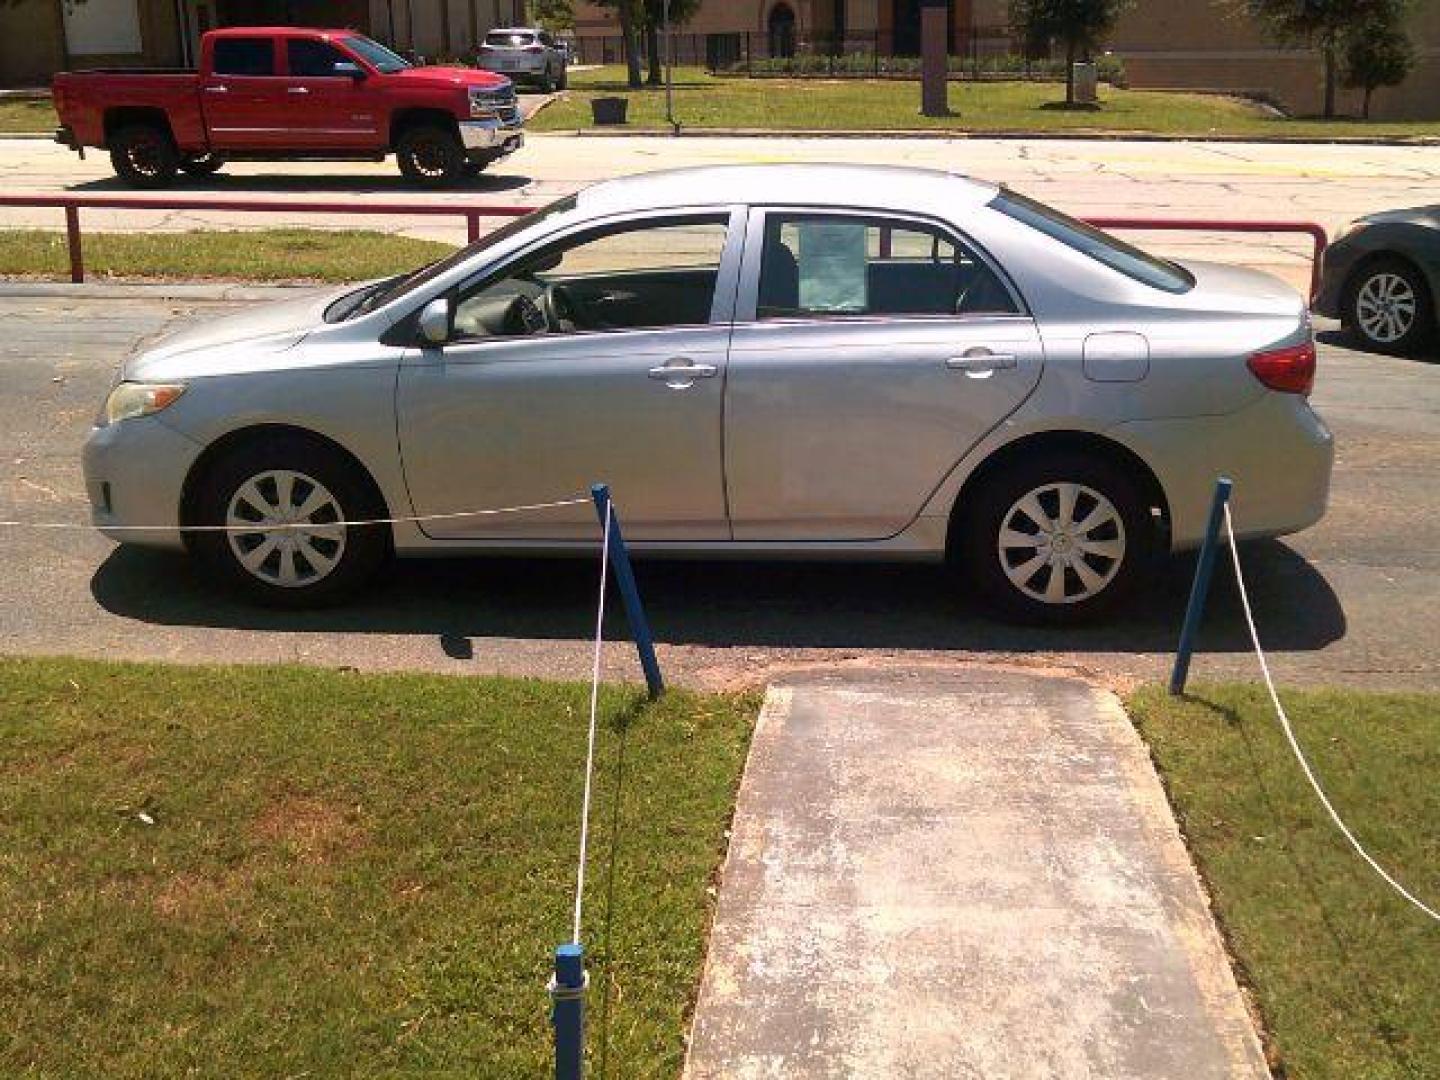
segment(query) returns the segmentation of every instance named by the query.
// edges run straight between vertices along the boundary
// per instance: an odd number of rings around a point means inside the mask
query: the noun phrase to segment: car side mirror
[[[439,297],[428,302],[420,313],[418,321],[419,334],[424,343],[435,346],[441,346],[451,339],[451,305],[448,297]]]
[[[350,61],[338,61],[333,64],[332,72],[336,76],[348,77],[358,81],[365,79],[365,73],[359,65]]]

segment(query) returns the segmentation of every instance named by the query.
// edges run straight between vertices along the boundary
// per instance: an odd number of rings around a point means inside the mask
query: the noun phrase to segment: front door
[[[725,416],[726,473],[733,534],[736,540],[840,541],[885,539],[907,528],[952,467],[986,434],[1019,406],[1039,381],[1044,357],[1036,328],[1003,278],[978,252],[945,226],[921,220],[865,212],[753,211],[730,359]]]
[[[300,145],[348,150],[366,150],[385,146],[388,134],[383,131],[379,95],[368,89],[363,68],[350,56],[324,40],[292,37],[286,41],[288,122]]]
[[[453,291],[453,339],[442,348],[415,349],[399,375],[397,410],[403,464],[415,512],[424,515],[528,505],[585,494],[593,482],[608,482],[628,535],[639,540],[727,540],[721,425],[724,379],[744,216],[728,211],[634,216],[585,228],[521,253],[501,269]],[[524,513],[452,518],[422,524],[428,535],[443,539],[593,540],[598,532],[593,509],[584,505]]]

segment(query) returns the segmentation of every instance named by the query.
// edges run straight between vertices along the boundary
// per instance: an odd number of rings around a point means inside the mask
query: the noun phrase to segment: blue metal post
[[[568,943],[557,947],[555,954],[554,978],[550,988],[552,999],[552,1019],[555,1035],[555,1080],[580,1080],[583,1074],[585,993],[585,978],[582,946],[577,943]]]
[[[1230,497],[1233,485],[1231,479],[1221,476],[1217,481],[1206,530],[1193,580],[1168,690],[1173,697],[1184,693],[1195,642],[1203,615],[1212,576],[1224,508]]]
[[[658,698],[664,692],[664,685],[654,647],[653,639],[640,598],[617,514],[612,508],[610,514],[610,557],[615,579],[623,599],[629,624],[645,675],[650,699]],[[611,503],[610,491],[607,484],[594,484],[591,489],[598,516],[603,528],[606,520],[606,512]]]

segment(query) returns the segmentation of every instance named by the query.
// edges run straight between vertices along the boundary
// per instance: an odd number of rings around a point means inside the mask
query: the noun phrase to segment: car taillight
[[[1270,389],[1283,392],[1307,395],[1312,391],[1316,369],[1316,350],[1313,340],[1301,344],[1252,354],[1247,360],[1247,366],[1260,382]]]

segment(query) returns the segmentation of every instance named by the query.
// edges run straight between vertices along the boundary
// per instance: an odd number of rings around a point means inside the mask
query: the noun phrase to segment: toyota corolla
[[[213,576],[267,603],[295,606],[333,601],[365,584],[391,555],[594,552],[599,532],[590,506],[570,504],[495,515],[474,511],[566,501],[599,480],[610,484],[634,549],[652,555],[951,561],[974,595],[1006,617],[1063,622],[1102,613],[1135,587],[1160,554],[1199,544],[1216,475],[1234,478],[1236,527],[1246,538],[1292,533],[1324,513],[1332,463],[1332,436],[1307,402],[1316,362],[1305,302],[1283,282],[1253,270],[1156,258],[1014,192],[949,173],[880,167],[775,165],[680,170],[606,182],[548,206],[413,274],[198,324],[126,360],[83,454],[95,525],[118,540],[189,550]],[[343,523],[405,518],[383,526]]]

